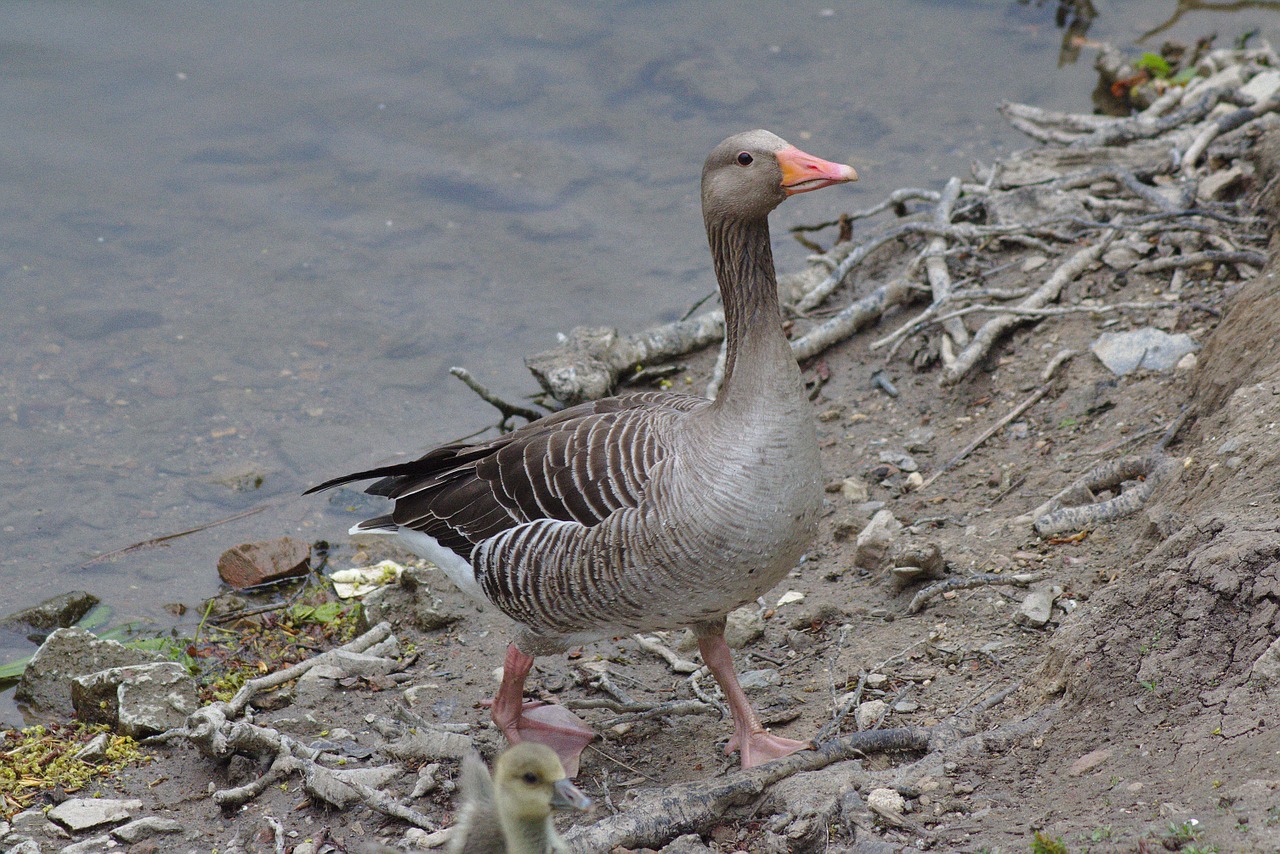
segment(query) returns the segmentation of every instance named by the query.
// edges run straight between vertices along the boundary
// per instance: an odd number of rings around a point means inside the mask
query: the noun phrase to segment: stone
[[[866,796],[866,804],[874,812],[893,821],[900,821],[906,809],[906,799],[894,789],[884,788],[878,788],[873,790]]]
[[[0,618],[0,629],[21,633],[34,633],[42,639],[53,630],[72,626],[94,607],[99,602],[98,598],[85,591],[72,591],[45,600],[34,606]]]
[[[33,839],[29,837],[10,837],[5,840],[6,844],[11,844],[11,847],[5,849],[4,854],[41,854],[41,849],[38,843]]]
[[[739,675],[740,684],[744,691],[753,692],[776,686],[781,683],[781,676],[778,670],[770,668],[766,669],[751,670],[744,672]]]
[[[884,563],[897,533],[902,527],[890,511],[880,509],[857,537],[853,562],[858,566],[873,570],[879,569]]]
[[[1157,371],[1167,370],[1174,367],[1183,356],[1200,348],[1186,333],[1170,334],[1151,327],[1145,327],[1140,329],[1117,333],[1103,333],[1097,337],[1091,347],[1092,351],[1105,366],[1116,376],[1124,376],[1140,368]]]
[[[421,567],[404,567],[400,574],[398,584],[381,587],[365,596],[361,616],[362,628],[367,629],[382,621],[397,623],[407,614],[410,623],[419,630],[426,632],[443,628],[462,619],[462,615],[446,609],[441,598],[432,593],[430,581],[441,576],[430,569]]]
[[[707,846],[697,834],[687,834],[677,838],[660,850],[659,854],[712,854],[714,849]]]
[[[1240,166],[1233,167],[1211,173],[1201,180],[1196,191],[1197,200],[1202,202],[1227,201],[1241,188],[1245,181],[1245,172]]]
[[[152,816],[147,816],[127,823],[110,831],[110,835],[119,841],[129,844],[151,837],[168,834],[181,833],[184,829],[183,824],[175,820]]]
[[[894,568],[895,577],[933,579],[945,576],[945,562],[940,549],[936,543],[904,542],[896,544],[891,548],[889,560]],[[911,572],[901,572],[901,570],[915,570]]]
[[[1035,628],[1040,628],[1045,626],[1051,618],[1053,602],[1064,592],[1062,587],[1055,585],[1035,589],[1025,597],[1014,619],[1016,623]]]
[[[1113,756],[1110,749],[1102,748],[1086,753],[1074,761],[1067,771],[1070,776],[1081,776],[1097,768],[1106,762]]]
[[[15,699],[27,704],[35,712],[56,717],[70,717],[74,711],[71,696],[71,679],[110,668],[167,661],[162,655],[156,652],[133,649],[113,640],[100,640],[86,630],[73,628],[55,630],[39,648],[27,666],[15,690]]]
[[[117,823],[129,820],[136,811],[142,809],[142,802],[136,799],[124,800],[101,798],[71,798],[51,809],[48,814],[49,819],[73,832],[78,832],[109,824]]]
[[[1141,256],[1131,247],[1122,244],[1113,246],[1102,255],[1102,262],[1114,270],[1123,271],[1131,269],[1141,260]]]
[[[293,537],[283,536],[272,540],[241,544],[225,551],[218,560],[218,572],[223,581],[234,588],[241,589],[289,577],[305,575],[310,571],[310,545]]]
[[[136,738],[142,738],[184,725],[188,716],[199,707],[196,683],[177,662],[159,662],[150,664],[113,668],[75,678],[71,684],[72,703],[80,720],[105,723],[121,734]]]
[[[74,755],[75,759],[91,764],[95,764],[105,759],[110,742],[110,736],[106,733],[99,733]]]
[[[860,504],[869,500],[868,486],[862,479],[855,477],[848,477],[841,482],[840,489],[841,495],[850,502],[856,504]]]
[[[1251,669],[1251,676],[1268,686],[1280,683],[1280,638],[1276,638],[1254,662]]]
[[[104,835],[83,840],[63,847],[59,849],[59,854],[96,854],[116,848],[117,844],[110,836]]]
[[[855,711],[855,718],[860,730],[868,730],[876,724],[887,711],[887,703],[878,699],[862,702]]]

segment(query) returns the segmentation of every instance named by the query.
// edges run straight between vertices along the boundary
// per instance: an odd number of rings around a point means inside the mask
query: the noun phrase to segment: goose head
[[[857,173],[851,166],[825,161],[804,152],[769,131],[755,130],[731,136],[720,143],[710,154],[705,162],[702,175],[702,199],[704,214],[708,220],[762,219],[788,196],[838,184],[857,180]]]
[[[538,822],[548,818],[553,810],[562,809],[586,810],[592,802],[567,779],[563,766],[553,750],[543,744],[524,742],[511,747],[499,757],[494,769],[494,786],[500,814],[504,817],[521,822]]]

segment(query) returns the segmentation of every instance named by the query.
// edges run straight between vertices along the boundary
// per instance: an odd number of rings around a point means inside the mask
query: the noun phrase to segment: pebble
[[[784,592],[778,600],[776,607],[781,607],[785,605],[801,602],[805,599],[805,594],[799,591],[793,590]]]
[[[867,484],[859,478],[855,477],[850,477],[843,480],[840,486],[840,494],[851,503],[860,504],[869,500],[869,493]]]
[[[752,670],[741,673],[739,677],[740,684],[744,691],[756,691],[779,685],[781,681],[781,676],[778,670],[770,668],[766,669]]]
[[[131,844],[147,837],[164,834],[180,833],[184,829],[182,823],[172,819],[168,819],[152,816],[147,816],[130,822],[112,830],[109,835],[122,842]]]
[[[755,606],[745,606],[729,613],[726,618],[725,639],[728,646],[732,649],[741,649],[761,637],[765,630],[764,619]]]
[[[888,707],[887,703],[878,699],[864,702],[859,705],[855,713],[855,718],[860,730],[866,730],[875,725],[885,713]]]
[[[1064,592],[1062,587],[1055,585],[1034,590],[1025,597],[1014,619],[1017,623],[1037,628],[1045,626],[1049,622],[1052,612],[1053,602]]]
[[[1103,747],[1085,754],[1074,761],[1067,771],[1070,776],[1080,776],[1095,769],[1109,760],[1112,755],[1112,750]]]

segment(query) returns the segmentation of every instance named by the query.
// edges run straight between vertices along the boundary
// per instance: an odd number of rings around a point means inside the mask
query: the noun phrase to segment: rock
[[[779,685],[781,681],[781,676],[778,670],[770,668],[746,671],[740,674],[739,678],[741,686],[744,691],[758,691]]]
[[[0,629],[26,634],[35,634],[38,640],[44,640],[48,633],[56,629],[72,626],[100,601],[96,597],[84,591],[74,591],[49,598],[34,606],[14,613],[0,619]]]
[[[1196,194],[1197,200],[1204,202],[1223,201],[1228,200],[1240,190],[1245,181],[1245,172],[1239,165],[1231,168],[1214,172],[1202,179],[1197,188]]]
[[[1126,271],[1138,264],[1142,256],[1132,248],[1126,245],[1120,244],[1112,247],[1102,255],[1102,262],[1114,270],[1121,271]]]
[[[917,427],[908,432],[904,445],[907,451],[914,453],[921,453],[930,451],[936,439],[936,432],[926,427]]]
[[[902,527],[890,511],[880,509],[857,537],[854,558],[854,564],[867,569],[879,569],[884,563],[897,533]]]
[[[126,800],[99,798],[71,798],[51,809],[48,814],[49,819],[73,832],[78,832],[101,826],[125,821],[131,818],[134,813],[142,808],[142,802],[136,799]]]
[[[91,740],[75,754],[74,758],[90,764],[95,764],[106,758],[106,751],[111,740],[107,733],[100,733]]]
[[[1095,750],[1085,754],[1074,761],[1067,771],[1070,776],[1080,776],[1093,770],[1105,763],[1112,757],[1112,750],[1103,748]]]
[[[860,730],[868,730],[877,723],[886,712],[888,707],[887,703],[878,699],[861,702],[855,712],[855,718]]]
[[[176,820],[152,816],[148,816],[130,822],[110,831],[110,835],[121,842],[131,844],[146,838],[155,836],[183,832],[184,826]]]
[[[272,540],[241,544],[224,552],[218,560],[218,572],[223,581],[234,588],[241,589],[289,577],[305,575],[309,572],[310,545],[292,537],[284,536]]]
[[[75,678],[71,686],[72,703],[80,720],[106,723],[119,733],[135,738],[150,736],[184,724],[187,717],[199,707],[195,683],[182,666],[174,662],[160,662],[151,664],[112,668]]]
[[[730,612],[727,616],[725,635],[726,642],[731,649],[742,649],[762,636],[765,630],[765,625],[763,617],[755,606],[745,606]]]
[[[868,501],[869,497],[868,486],[863,480],[857,477],[848,477],[841,482],[840,491],[841,495],[851,503],[860,504]]]
[[[1025,598],[1013,620],[1018,624],[1038,628],[1045,626],[1049,621],[1051,616],[1053,603],[1064,592],[1062,587],[1055,585],[1031,591]]]
[[[56,629],[33,656],[16,688],[15,699],[27,704],[36,712],[57,717],[69,717],[74,711],[71,696],[71,682],[74,678],[110,668],[166,661],[159,653],[134,649],[112,640],[100,640],[81,628]]]
[[[878,456],[880,462],[889,464],[904,472],[914,472],[918,470],[919,466],[913,457],[903,451],[899,451],[885,450],[880,452]]]
[[[39,844],[33,839],[29,837],[10,836],[4,840],[6,844],[11,843],[11,847],[5,849],[4,854],[41,854],[41,850]]]
[[[945,563],[939,547],[933,543],[924,543],[906,542],[897,544],[891,548],[889,558],[894,578],[900,583],[921,579],[933,579],[942,578],[945,574]]]
[[[1251,676],[1268,686],[1280,683],[1280,636],[1274,640],[1254,662],[1251,669]]]
[[[659,854],[712,854],[713,850],[705,844],[697,834],[687,834],[677,838],[660,850]]]
[[[906,810],[906,802],[904,797],[893,789],[885,788],[878,788],[873,790],[866,796],[866,804],[875,813],[895,823],[900,822]]]
[[[118,844],[109,836],[104,835],[83,840],[63,847],[59,849],[59,854],[96,854],[116,848]]]
[[[795,604],[804,601],[806,595],[800,591],[790,590],[783,593],[777,601],[776,606],[780,608],[786,605]]]
[[[1188,353],[1178,360],[1175,366],[1175,370],[1182,372],[1187,372],[1194,371],[1198,363],[1198,356],[1194,353]]]
[[[460,620],[463,615],[450,612],[445,608],[441,599],[432,593],[430,581],[441,576],[429,569],[418,567],[404,567],[399,577],[399,584],[379,588],[365,596],[361,616],[362,627],[366,629],[386,620],[394,625],[406,617],[413,627],[424,632],[440,629]]]
[[[1161,371],[1174,367],[1180,359],[1188,353],[1198,350],[1199,346],[1186,333],[1170,334],[1151,327],[1145,327],[1133,331],[1117,333],[1103,333],[1094,341],[1091,350],[1114,375],[1123,376],[1139,368]]]

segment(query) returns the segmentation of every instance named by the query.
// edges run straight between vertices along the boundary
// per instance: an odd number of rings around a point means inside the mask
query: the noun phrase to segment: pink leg
[[[508,648],[504,663],[503,676],[498,692],[490,703],[492,720],[502,731],[511,744],[527,741],[545,744],[553,749],[559,757],[568,777],[576,777],[581,752],[596,735],[579,718],[561,705],[533,701],[525,702],[523,698],[524,684],[535,659],[522,653],[513,642]]]
[[[721,632],[699,638],[699,649],[704,661],[721,687],[732,713],[734,734],[725,750],[726,754],[739,750],[742,768],[746,769],[812,747],[812,743],[792,740],[770,734],[762,725],[738,681],[730,652]]]

